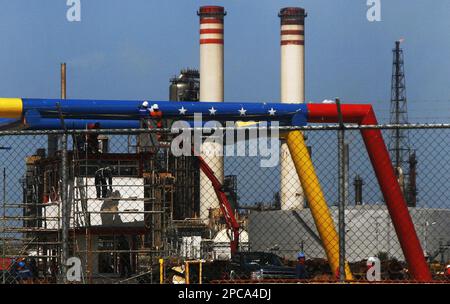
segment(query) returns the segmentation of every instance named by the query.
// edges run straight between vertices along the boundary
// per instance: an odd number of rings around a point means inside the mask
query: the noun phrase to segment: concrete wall
[[[309,209],[297,210],[304,224],[298,221],[291,211],[277,211],[251,212],[249,219],[249,239],[251,250],[258,250],[267,251],[271,248],[279,247],[278,254],[290,259],[296,259],[296,253],[300,251],[302,242],[307,258],[326,258],[325,253],[320,243],[315,240],[313,234],[318,235],[314,222]],[[405,260],[385,205],[379,205],[368,205],[348,207],[346,211],[346,248],[347,258],[350,262],[363,260],[380,252],[387,252],[390,256],[401,260]],[[427,245],[427,252],[431,254],[437,252],[441,240],[444,244],[450,243],[450,210],[439,209],[411,208],[410,212],[423,248]],[[337,207],[331,207],[332,214],[337,227]],[[450,259],[449,251],[444,259]],[[424,225],[428,220],[429,226]],[[440,255],[435,259],[440,260]]]

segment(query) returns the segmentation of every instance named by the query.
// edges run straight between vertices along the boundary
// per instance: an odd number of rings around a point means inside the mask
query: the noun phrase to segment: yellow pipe
[[[164,259],[160,258],[159,260],[160,270],[160,284],[164,284]]]
[[[0,118],[21,118],[22,116],[23,106],[22,99],[18,98],[0,98]]]
[[[308,202],[309,206],[311,212],[324,247],[328,260],[330,266],[333,273],[337,275],[339,268],[339,238],[335,228],[334,222],[328,207],[312,162],[305,143],[302,132],[298,131],[292,131],[287,134],[287,142],[295,167]],[[346,280],[353,280],[353,276],[350,270],[348,263],[345,264]]]

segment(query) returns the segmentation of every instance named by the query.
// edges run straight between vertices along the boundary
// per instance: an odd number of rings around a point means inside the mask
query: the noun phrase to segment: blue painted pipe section
[[[124,117],[128,118],[133,116],[137,117],[139,112],[139,108],[142,104],[142,101],[128,101],[106,100],[90,100],[70,99],[72,100],[64,99],[31,99],[23,98],[23,111],[34,110],[38,111],[43,117],[52,116],[59,116],[58,104],[59,104],[61,111],[64,116],[89,115],[94,115],[98,117],[103,116],[113,116],[116,118]]]
[[[4,130],[13,129],[21,126],[22,124],[21,120],[15,119],[6,118],[2,118],[1,120],[0,118],[0,130]]]
[[[64,124],[67,129],[85,129],[91,124],[99,123],[102,129],[117,129],[140,128],[140,120],[116,120],[94,119],[80,119],[64,118]],[[62,123],[60,118],[42,118],[38,111],[32,110],[27,112],[24,119],[25,123],[25,127],[30,130],[56,130],[63,129]]]
[[[307,108],[306,104],[257,103],[249,102],[224,103],[206,102],[180,102],[158,101],[148,101],[149,107],[153,105],[157,104],[164,118],[184,120],[192,120],[194,117],[194,113],[202,114],[202,120],[226,120],[235,121],[264,120],[268,121],[273,120],[280,121],[296,125],[306,125]],[[149,109],[142,106],[144,100],[137,101],[125,100],[103,100],[55,99],[25,99],[23,101],[23,111],[25,115],[30,111],[37,112],[44,118],[58,118],[59,108],[65,119],[106,120],[112,119],[117,120],[137,120],[142,118],[149,117]]]
[[[104,120],[82,119],[65,119],[64,121],[66,129],[71,130],[82,130],[87,129],[88,125],[92,124],[99,123],[101,129],[136,129],[140,128],[140,120]],[[41,119],[26,120],[25,128],[29,130],[58,130],[62,129],[61,119],[56,118],[39,118]],[[176,128],[182,129],[183,128],[194,128],[205,127],[209,128],[220,127],[228,127],[224,124],[220,125],[214,125],[207,121],[204,121],[200,124],[191,120],[177,125]],[[273,125],[269,122],[263,127],[270,127]],[[255,123],[254,125],[250,125],[249,127],[257,127],[261,125]],[[10,125],[3,127],[3,129],[9,129]],[[2,128],[1,123],[0,128]]]
[[[137,120],[96,120],[74,119],[64,119],[66,129],[70,130],[83,129],[87,129],[88,125],[92,124],[99,123],[101,129],[134,129],[140,127],[140,122]],[[42,118],[39,122],[35,122],[28,124],[26,128],[29,130],[58,130],[62,129],[61,121],[59,119],[51,118]]]

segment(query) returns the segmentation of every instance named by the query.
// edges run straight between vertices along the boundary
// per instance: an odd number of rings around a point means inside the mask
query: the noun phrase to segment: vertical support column
[[[355,206],[362,205],[363,203],[363,187],[364,183],[362,177],[361,179],[360,175],[356,175],[354,182],[355,201]]]
[[[189,261],[185,261],[185,284],[188,285],[190,284],[190,266]]]
[[[61,138],[62,151],[61,172],[61,230],[61,259],[60,263],[61,267],[63,281],[66,282],[66,274],[67,270],[66,263],[69,253],[69,220],[67,194],[67,173],[68,169],[67,152],[67,141],[68,137],[66,131]]]
[[[160,284],[164,284],[164,276],[165,278],[164,269],[164,260],[165,259],[161,258],[160,257],[159,262],[160,270],[159,268],[160,274]]]
[[[304,27],[306,14],[304,8],[292,7],[288,7],[280,10],[279,15],[281,22],[280,42],[281,48],[281,103],[303,103],[305,100],[305,81],[304,32]],[[282,140],[281,145],[281,179],[280,192],[281,210],[303,209],[304,205],[304,194],[292,160],[291,155],[286,143]]]
[[[342,116],[341,107],[339,99],[336,99],[336,103],[338,110],[338,115],[340,128],[338,131],[338,160],[339,164],[338,168],[339,192],[338,216],[339,238],[339,280],[343,282],[345,279],[345,213],[345,207],[347,203],[347,165],[347,154],[345,140],[345,133],[343,120]]]
[[[6,220],[6,168],[3,168],[3,200],[2,229],[3,227],[2,236],[3,236],[2,243],[2,259],[3,257],[2,264],[3,262],[2,268],[4,269],[5,268],[6,254],[6,227],[7,229]],[[2,271],[2,280],[3,284],[6,284],[6,271]]]
[[[68,158],[67,147],[68,135],[66,129],[61,139],[62,150],[61,173],[61,196],[60,194],[61,202],[61,211],[60,209],[61,217],[61,261],[60,261],[62,273],[62,277],[64,282],[66,281],[66,275],[67,271],[66,262],[68,258],[69,254],[69,230],[70,220],[68,196],[67,194],[68,188],[67,182],[68,180]],[[61,99],[66,99],[66,64],[62,62],[61,67]]]
[[[224,17],[226,13],[223,6],[201,6],[198,12],[200,19],[200,100],[211,102],[223,102],[224,98]],[[213,171],[218,180],[223,184],[224,174],[224,170],[223,157],[224,156],[213,155],[218,152],[222,155],[223,147],[220,143],[209,142],[202,145],[201,150],[201,156]],[[202,172],[200,172],[200,218],[208,219],[210,209],[218,209],[220,206],[214,190],[208,177]]]

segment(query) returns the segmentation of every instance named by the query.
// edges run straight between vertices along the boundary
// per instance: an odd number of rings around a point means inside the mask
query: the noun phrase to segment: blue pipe
[[[22,121],[19,119],[1,118],[0,119],[0,130],[5,130],[17,128],[22,126]]]
[[[296,125],[306,125],[307,106],[303,104],[264,103],[242,102],[231,103],[199,102],[181,102],[159,101],[149,101],[149,106],[157,104],[162,113],[164,118],[189,120],[194,118],[195,113],[202,114],[204,120],[229,120],[236,121],[263,120],[267,121],[274,120]],[[140,119],[149,115],[149,109],[141,107],[144,101],[118,100],[91,100],[69,99],[29,99],[22,99],[24,116],[29,111],[37,111],[44,118],[58,118],[60,110],[65,119],[112,119],[117,120],[121,119],[128,120]]]
[[[92,124],[99,123],[102,129],[119,129],[140,128],[140,120],[116,120],[94,119],[74,119],[70,118],[68,119],[64,118],[64,124],[65,128],[69,130],[74,129],[87,129],[88,125]],[[24,123],[26,129],[33,130],[58,130],[63,129],[62,122],[60,118],[45,118],[41,117],[39,113],[34,110],[30,110],[25,116]]]
[[[306,124],[308,113],[306,104],[261,103],[247,102],[224,103],[206,102],[177,102],[163,101],[149,102],[141,100],[136,101],[128,100],[101,100],[57,99],[0,98],[0,118],[13,119],[20,124],[24,120],[29,128],[38,129],[38,128],[49,129],[61,128],[59,120],[61,115],[67,122],[67,128],[83,128],[87,123],[102,121],[105,126],[118,128],[136,126],[139,120],[153,116],[157,119],[164,119],[190,121],[221,121],[223,126],[225,121],[257,121],[278,122],[282,125],[302,126]],[[151,111],[158,105],[158,112]],[[14,123],[10,120],[5,124]],[[57,119],[48,121],[44,119]],[[111,122],[122,120],[124,122]]]

